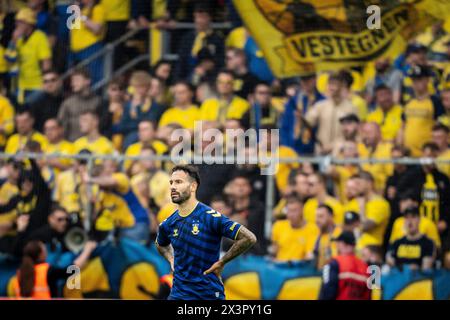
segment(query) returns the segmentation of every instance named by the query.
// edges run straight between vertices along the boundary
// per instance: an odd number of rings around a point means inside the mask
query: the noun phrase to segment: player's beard
[[[174,194],[171,194],[171,198],[173,203],[177,204],[181,204],[190,199],[190,194],[189,189],[179,192],[176,192],[174,196]]]

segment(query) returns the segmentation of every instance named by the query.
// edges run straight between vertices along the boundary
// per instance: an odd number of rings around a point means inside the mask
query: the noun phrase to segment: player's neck
[[[194,210],[198,203],[198,200],[194,197],[191,198],[182,204],[178,204],[178,210],[180,215],[182,216],[186,216],[188,215]]]

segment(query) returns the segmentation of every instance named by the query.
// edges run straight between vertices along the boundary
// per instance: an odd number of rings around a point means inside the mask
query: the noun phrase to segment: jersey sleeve
[[[227,217],[221,214],[220,213],[220,217],[218,217],[219,221],[219,231],[222,236],[231,239],[235,240],[242,226],[238,223],[233,221]]]
[[[168,220],[165,220],[160,224],[156,240],[156,244],[163,247],[166,246],[168,246],[170,244],[170,240],[167,232],[165,222]]]
[[[339,274],[339,266],[336,260],[332,259],[329,264],[325,265],[323,269],[322,276],[322,284],[321,289],[319,295],[319,300],[334,300],[336,297],[338,292]]]

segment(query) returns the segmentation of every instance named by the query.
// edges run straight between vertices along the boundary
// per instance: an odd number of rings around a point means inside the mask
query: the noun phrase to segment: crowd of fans
[[[360,68],[307,74],[291,79],[277,79],[270,71],[262,52],[243,25],[224,32],[211,28],[212,20],[233,21],[237,18],[228,1],[218,1],[212,6],[194,1],[167,1],[166,11],[157,13],[149,0],[146,7],[137,1],[104,1],[82,0],[81,29],[67,30],[61,7],[68,1],[10,1],[18,7],[2,8],[0,19],[3,23],[0,56],[2,91],[0,95],[0,147],[11,157],[2,162],[0,170],[0,253],[7,258],[20,257],[27,242],[36,239],[68,251],[64,235],[73,227],[83,228],[87,219],[91,220],[88,244],[78,257],[77,264],[83,264],[97,244],[125,236],[148,245],[154,239],[158,224],[174,211],[170,198],[169,174],[172,163],[153,160],[97,160],[90,169],[86,160],[63,158],[26,159],[21,152],[68,155],[109,155],[148,156],[168,154],[178,142],[170,139],[173,130],[185,129],[196,137],[195,123],[201,120],[203,128],[236,129],[280,129],[280,145],[276,153],[281,157],[330,155],[336,158],[395,159],[404,157],[450,159],[450,34],[444,30],[444,22],[437,23],[416,37],[396,60],[381,58]],[[216,210],[245,225],[258,236],[258,244],[250,250],[252,254],[270,255],[277,261],[312,260],[320,270],[336,252],[334,239],[344,230],[355,232],[357,253],[370,264],[413,267],[419,269],[450,268],[450,163],[425,162],[421,165],[390,164],[383,162],[331,165],[323,169],[308,163],[281,163],[275,176],[276,186],[271,240],[264,237],[266,181],[257,164],[198,164],[202,180],[197,197]],[[193,21],[194,29],[183,32],[173,30],[174,48],[180,58],[174,62],[162,60],[150,68],[145,66],[109,82],[104,97],[91,89],[102,77],[102,59],[95,60],[86,68],[73,71],[67,89],[60,74],[75,62],[81,61],[130,28],[146,26],[151,22],[170,31],[175,21]],[[123,46],[114,63],[119,67],[131,52]],[[258,143],[268,143],[260,136]]]

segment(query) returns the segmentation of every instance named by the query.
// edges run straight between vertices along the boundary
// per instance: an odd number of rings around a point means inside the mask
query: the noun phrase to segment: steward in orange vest
[[[50,290],[47,279],[48,272],[50,265],[47,263],[40,263],[35,265],[34,266],[34,283],[31,294],[28,298],[37,299],[51,299],[51,295]],[[14,290],[16,297],[23,297],[21,293],[19,282],[20,277],[20,269],[17,273],[17,278],[14,279]]]
[[[368,274],[367,270],[368,266],[365,262],[355,256],[355,238],[352,232],[342,232],[340,236],[333,240],[337,242],[338,252],[338,256],[334,257],[323,269],[322,285],[319,297],[319,300],[370,300],[371,293],[367,285]]]

